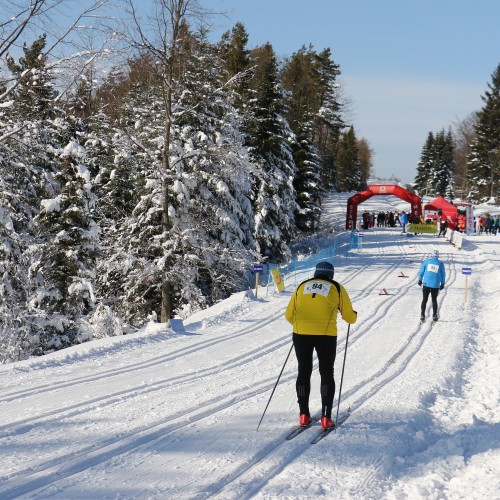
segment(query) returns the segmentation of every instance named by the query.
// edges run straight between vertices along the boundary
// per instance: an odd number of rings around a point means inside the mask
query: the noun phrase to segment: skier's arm
[[[286,310],[285,313],[285,318],[289,323],[293,325],[294,319],[295,308],[296,292],[294,292],[290,300]]]
[[[440,277],[441,279],[441,283],[439,283],[443,286],[445,285],[446,277],[445,268],[443,263],[441,263],[440,268],[441,273]]]
[[[418,274],[418,281],[422,281],[423,279],[424,274],[425,270],[425,262],[423,263],[422,264]]]
[[[342,317],[347,323],[352,324],[356,323],[357,317],[357,312],[353,310],[352,304],[349,296],[347,292],[344,287],[340,284],[340,303],[339,307]]]

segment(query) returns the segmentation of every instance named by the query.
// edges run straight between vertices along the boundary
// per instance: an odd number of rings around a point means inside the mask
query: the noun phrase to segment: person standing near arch
[[[400,219],[402,227],[402,232],[405,233],[406,233],[406,225],[408,222],[408,216],[405,211],[403,211],[400,216]]]

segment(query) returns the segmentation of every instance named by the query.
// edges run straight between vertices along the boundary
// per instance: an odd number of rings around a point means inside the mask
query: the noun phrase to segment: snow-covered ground
[[[240,293],[184,321],[185,332],[174,332],[159,324],[150,324],[137,334],[94,341],[39,358],[0,367],[0,498],[114,499],[293,498],[366,499],[500,499],[499,325],[500,269],[500,235],[467,237],[462,250],[432,235],[404,236],[398,228],[365,231],[361,249],[349,247],[349,235],[340,231],[324,255],[330,255],[336,269],[335,278],[345,286],[358,313],[358,322],[350,328],[340,410],[352,409],[351,417],[335,432],[314,446],[309,443],[319,430],[314,426],[290,442],[283,439],[299,419],[295,393],[296,362],[292,352],[258,433],[256,428],[291,345],[291,329],[282,315],[296,283],[311,276],[319,255],[303,259],[285,276],[286,290],[280,294],[261,286],[256,301]],[[447,287],[439,294],[440,320],[419,324],[421,293],[416,277],[421,260],[438,247],[447,272]],[[347,195],[335,195],[324,201],[324,225],[343,226]],[[359,207],[372,211],[410,208],[396,197],[374,197]],[[348,326],[339,319],[339,339],[336,366],[337,396]],[[310,409],[320,408],[318,373],[314,371]],[[461,268],[472,267],[472,275],[466,279]]]

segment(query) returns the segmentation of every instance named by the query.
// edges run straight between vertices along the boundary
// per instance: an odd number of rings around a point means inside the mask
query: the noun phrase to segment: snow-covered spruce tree
[[[444,129],[436,134],[429,133],[421,154],[421,158],[417,168],[417,174],[415,180],[415,188],[420,196],[428,195],[433,196],[445,196],[451,200],[454,195],[453,188],[454,158],[453,154],[454,148],[453,137],[450,130],[446,133]]]
[[[9,176],[8,172],[12,166],[9,161],[3,158],[4,148],[0,145],[0,257],[0,363],[22,359],[31,354],[29,319],[26,308],[28,273],[29,262],[24,257],[25,249],[29,246],[30,237],[15,216],[26,215],[21,213],[22,207],[22,194],[12,187],[10,182],[13,178]],[[14,177],[17,181],[20,177]],[[19,173],[23,169],[18,169]]]
[[[34,233],[32,225],[34,217],[38,214],[41,199],[54,195],[54,182],[53,175],[56,169],[53,159],[53,137],[56,113],[54,107],[55,94],[50,74],[46,69],[47,58],[44,54],[45,37],[40,37],[30,46],[23,46],[23,56],[17,62],[11,57],[7,57],[7,66],[11,73],[10,84],[4,88],[5,104],[1,106],[2,135],[0,139],[0,160],[2,168],[0,174],[2,192],[0,205],[2,214],[0,228],[2,243],[0,247],[0,264],[2,279],[0,309],[3,361],[20,359],[40,351],[38,317],[38,312],[31,307],[29,301],[33,291],[29,276],[35,245]]]
[[[26,319],[26,301],[29,263],[24,259],[25,250],[29,247],[31,239],[29,228],[32,219],[36,212],[36,189],[32,182],[36,176],[28,163],[22,160],[21,153],[22,146],[15,136],[5,137],[20,127],[17,114],[11,111],[12,101],[0,107],[0,128],[3,134],[0,143],[0,363],[21,359],[30,353],[30,346],[23,343],[29,342],[29,329]]]
[[[127,4],[132,17],[132,25],[128,31],[127,37],[133,50],[149,56],[154,63],[153,74],[156,79],[159,100],[161,98],[161,114],[157,116],[162,121],[161,136],[155,138],[161,157],[161,171],[160,175],[161,187],[161,239],[168,242],[166,235],[175,235],[172,216],[175,202],[175,182],[178,175],[177,170],[181,164],[178,159],[174,142],[174,128],[178,117],[174,112],[174,107],[185,90],[186,83],[183,79],[184,55],[189,43],[187,24],[189,17],[199,15],[201,10],[197,0],[168,0],[159,4],[149,25],[145,26],[141,23],[133,1],[128,0]],[[167,322],[174,313],[172,289],[176,284],[170,280],[177,277],[175,267],[178,260],[174,251],[161,252],[165,257],[161,261],[159,289],[161,296],[160,321]]]
[[[85,120],[86,126],[84,133],[80,133],[86,152],[85,164],[89,170],[92,179],[96,202],[91,208],[91,213],[100,227],[100,250],[96,263],[95,293],[96,301],[95,310],[88,319],[90,331],[93,338],[99,338],[123,334],[122,316],[116,308],[116,297],[121,289],[122,275],[116,276],[111,272],[109,264],[121,234],[121,228],[125,218],[129,216],[138,200],[137,163],[136,158],[130,154],[130,139],[111,125],[111,117],[102,110],[106,108],[111,116],[115,116],[116,101],[123,97],[122,80],[115,80],[116,74],[112,73],[101,87],[109,90],[111,83],[115,86],[113,94],[104,91],[105,96],[99,94],[93,84],[92,71],[88,75],[84,75],[76,90],[66,104],[68,112]]]
[[[282,72],[282,84],[288,93],[286,117],[296,137],[295,141],[292,146],[294,161],[297,169],[294,182],[299,208],[296,215],[296,221],[299,228],[303,230],[312,230],[317,227],[321,212],[320,204],[321,184],[321,161],[318,149],[314,144],[315,119],[319,110],[316,93],[317,89],[317,82],[315,68],[315,52],[310,48],[303,47],[285,62]]]
[[[53,175],[58,187],[56,196],[50,199],[42,200],[41,209],[35,220],[35,225],[39,241],[35,255],[39,259],[31,264],[31,274],[37,285],[31,296],[30,306],[37,309],[41,328],[40,334],[40,348],[45,352],[66,347],[89,339],[92,335],[87,321],[94,309],[95,297],[94,287],[96,259],[99,248],[98,236],[99,229],[90,212],[95,203],[90,175],[85,163],[85,149],[74,139],[68,142],[57,150],[58,171]]]
[[[136,146],[122,130],[117,130],[109,139],[108,145],[114,156],[113,161],[100,163],[100,169],[95,181],[95,190],[97,199],[95,211],[101,230],[101,250],[97,264],[96,295],[99,301],[92,323],[95,336],[116,335],[123,333],[121,323],[134,308],[128,304],[128,297],[137,289],[123,290],[130,283],[127,278],[128,268],[122,264],[130,262],[124,243],[124,231],[133,216],[133,211],[141,199],[145,182],[144,172],[140,172],[143,164],[149,164],[144,159],[144,154],[138,154]],[[87,141],[87,149],[94,150],[89,144],[92,138]],[[97,141],[102,144],[103,136],[98,136]],[[132,281],[132,285],[141,285]]]
[[[128,71],[121,71],[118,78],[115,70],[97,93],[97,99],[101,108],[110,111],[111,126],[115,129],[110,145],[114,162],[102,165],[96,180],[96,186],[99,197],[97,205],[101,220],[103,253],[98,265],[97,288],[103,302],[114,310],[127,323],[138,326],[149,316],[158,317],[161,298],[162,271],[159,264],[163,258],[162,244],[166,236],[162,228],[162,154],[164,103],[162,96],[162,86],[152,57],[146,52],[128,60]]]
[[[43,173],[28,161],[35,153],[21,142],[19,137],[12,137],[0,143],[0,363],[24,359],[32,354],[33,346],[37,344],[36,340],[32,335],[32,315],[27,306],[27,299],[30,293],[29,281],[30,249],[33,243],[32,222],[37,213],[37,183],[43,179]],[[0,121],[3,121],[3,113],[0,113]]]
[[[311,48],[303,47],[285,62],[282,74],[283,86],[289,93],[287,118],[297,138],[293,148],[297,171],[294,184],[300,208],[297,218],[298,225],[304,229],[315,229],[321,212],[320,205],[320,197],[323,192],[337,185],[337,166],[336,161],[339,141],[342,131],[346,126],[342,118],[342,109],[337,78],[340,73],[339,66],[332,61],[330,48],[318,53]]]
[[[373,158],[374,152],[369,143],[366,139],[362,138],[357,140],[358,156],[360,162],[361,174],[361,181],[362,185],[367,185],[367,182],[370,177],[372,171],[373,165]]]
[[[478,118],[478,112],[472,112],[465,118],[454,123],[453,130],[454,154],[455,175],[453,181],[455,188],[455,195],[462,200],[466,200],[469,191],[468,186],[468,158],[470,154],[472,144],[476,135],[475,129]]]
[[[284,91],[281,86],[277,60],[271,45],[266,44],[251,51],[247,50],[248,35],[242,23],[237,23],[232,31],[223,35],[221,43],[222,53],[229,78],[236,80],[232,87],[238,95],[236,103],[239,112],[243,117],[243,126],[245,141],[252,163],[256,165],[255,174],[252,178],[252,199],[255,216],[255,227],[254,236],[258,251],[263,257],[272,261],[286,260],[290,254],[288,243],[296,232],[295,213],[298,207],[293,186],[295,167],[290,144],[294,139],[293,134],[284,116]]]
[[[451,201],[454,197],[454,186],[453,181],[455,169],[454,158],[454,142],[451,130],[446,131],[442,130],[440,140],[442,143],[440,150],[438,166],[436,164],[437,178],[436,190],[439,195],[445,197]]]
[[[422,150],[416,171],[416,176],[414,180],[414,188],[421,198],[422,196],[433,195],[433,192],[430,181],[432,176],[434,161],[434,136],[433,132],[429,132]]]
[[[225,67],[227,74],[227,79],[231,79],[235,80],[232,86],[237,98],[236,105],[242,114],[246,111],[252,112],[248,109],[249,87],[249,81],[253,73],[253,65],[251,64],[250,51],[247,46],[248,40],[248,34],[243,23],[237,22],[231,31],[223,34],[220,45],[221,56],[225,63]]]
[[[476,136],[471,147],[471,151],[468,161],[468,177],[469,187],[468,200],[475,203],[487,201],[498,204],[500,197],[499,179],[500,175],[500,63],[492,76],[492,81],[488,85],[488,89],[482,97],[484,105],[479,114],[479,118],[476,127]]]
[[[121,291],[117,295],[117,304],[128,323],[138,325],[147,317],[158,318],[161,306],[161,280],[168,281],[171,313],[185,314],[211,303],[242,287],[244,270],[249,268],[253,258],[253,214],[249,197],[251,185],[249,179],[253,168],[246,155],[239,130],[239,116],[230,104],[231,98],[222,81],[222,66],[214,47],[207,43],[203,36],[194,36],[183,25],[176,50],[176,61],[172,68],[168,164],[166,193],[162,190],[165,105],[162,74],[157,71],[161,65],[149,54],[145,57],[151,61],[150,69],[141,73],[147,81],[139,92],[139,80],[126,97],[123,115],[123,131],[130,139],[131,157],[142,158],[138,173],[145,180],[137,189],[140,199],[129,217],[123,221],[108,274],[116,284],[121,274]],[[165,199],[168,203],[166,226],[162,221],[165,213],[163,207]]]
[[[360,183],[362,178],[361,169],[357,144],[357,139],[352,125],[347,132],[343,134],[338,145],[337,158],[337,183],[339,191],[354,191],[359,189]]]
[[[253,204],[255,216],[255,226],[254,235],[259,253],[264,257],[272,261],[282,261],[290,258],[290,250],[288,244],[297,232],[295,214],[299,208],[293,183],[296,171],[291,145],[294,141],[294,135],[284,116],[285,110],[284,106],[285,96],[280,81],[276,57],[270,43],[252,50],[251,55],[254,72],[249,84],[250,98],[247,103],[251,113],[246,113],[245,130],[245,142],[252,161],[257,167],[253,180]]]
[[[342,117],[342,105],[340,97],[340,87],[337,81],[338,77],[341,73],[339,65],[333,61],[330,47],[314,54],[314,67],[316,86],[315,92],[317,101],[316,105],[318,109],[315,119],[313,135],[313,142],[318,149],[321,160],[321,178],[322,184],[325,188],[337,186],[337,173],[336,156],[342,131],[347,127]]]
[[[233,79],[227,82],[224,61],[221,57],[220,48],[208,42],[202,32],[191,38],[188,49],[191,54],[184,53],[184,91],[174,107],[176,117],[175,130],[177,182],[174,186],[176,193],[175,213],[172,217],[173,227],[179,236],[176,246],[181,248],[186,277],[179,279],[175,291],[185,311],[195,302],[186,294],[191,290],[194,298],[202,296],[209,305],[246,286],[244,274],[256,257],[254,238],[254,214],[250,200],[252,188],[251,179],[256,176],[255,167],[249,160],[241,133],[242,119],[235,106],[240,95],[232,90]]]

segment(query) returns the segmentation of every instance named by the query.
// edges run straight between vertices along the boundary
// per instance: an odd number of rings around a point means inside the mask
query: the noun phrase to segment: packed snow
[[[350,234],[343,230],[347,194],[336,194],[323,201],[323,235],[331,228],[339,229],[323,239],[328,245],[281,268],[286,287],[282,294],[262,280],[257,293],[242,292],[175,325],[175,329],[151,322],[137,333],[94,341],[40,357],[0,367],[0,445],[3,453],[0,468],[0,498],[103,499],[303,498],[368,499],[500,499],[499,325],[498,312],[500,289],[500,235],[466,236],[461,249],[434,235],[401,234],[401,227],[366,230],[359,245],[352,245]],[[282,315],[296,285],[313,274],[315,264],[325,258],[335,264],[335,278],[345,286],[358,313],[358,322],[350,327],[347,346],[347,325],[339,318],[339,341],[335,369],[338,395],[344,354],[346,360],[339,414],[351,408],[351,415],[340,428],[315,445],[310,442],[320,430],[317,424],[289,442],[284,438],[299,421],[295,392],[296,362],[292,351],[258,431],[256,429],[291,347],[291,328]],[[428,321],[419,323],[422,290],[416,283],[421,262],[437,247],[447,272],[446,288],[439,294],[439,322]],[[364,210],[407,210],[410,206],[398,198],[375,196],[359,207]],[[320,410],[319,380],[316,367],[312,379],[311,411]],[[470,276],[462,274],[464,266],[473,269]]]

